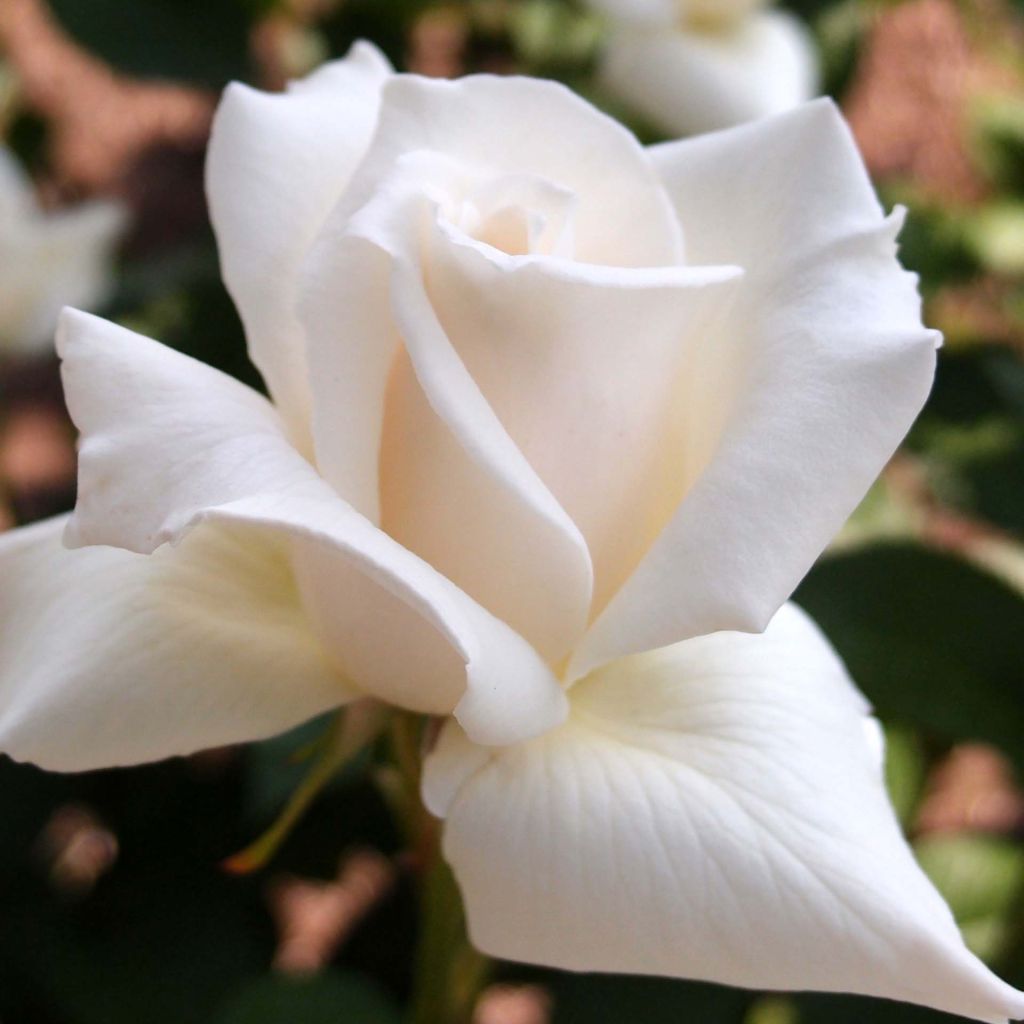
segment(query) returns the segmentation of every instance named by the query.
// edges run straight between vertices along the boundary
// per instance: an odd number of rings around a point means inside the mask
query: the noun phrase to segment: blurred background
[[[1024,3],[1001,0],[795,0],[781,6],[802,22],[818,56],[821,89],[841,103],[885,203],[909,206],[901,256],[920,275],[927,322],[946,334],[934,395],[908,440],[832,549],[803,583],[796,597],[824,627],[886,724],[891,794],[921,862],[953,907],[971,948],[1017,986],[1024,984],[1024,300]],[[383,1024],[400,1020],[416,933],[416,902],[372,760],[357,761],[325,788],[264,870],[240,876],[221,865],[271,824],[306,771],[300,754],[324,726],[316,722],[277,740],[137,769],[60,778],[0,759],[0,1023],[5,1024]],[[93,200],[114,200],[123,210],[112,286],[97,291],[96,310],[258,386],[235,312],[221,283],[201,185],[204,150],[217,94],[233,78],[274,90],[365,36],[379,45],[398,68],[447,77],[471,71],[522,72],[560,79],[627,123],[648,143],[669,133],[610,89],[600,70],[614,25],[581,2],[544,0],[0,0],[0,137],[31,178],[32,201],[54,218]],[[684,982],[589,976],[501,965],[477,1012],[477,1024],[925,1024],[954,1019],[929,1011],[857,998],[764,995]],[[0,530],[66,510],[74,501],[74,442],[48,337],[33,346],[0,346]]]

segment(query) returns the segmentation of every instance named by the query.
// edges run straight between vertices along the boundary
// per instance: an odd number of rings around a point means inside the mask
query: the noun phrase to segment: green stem
[[[403,819],[420,887],[420,930],[414,966],[413,988],[408,1017],[409,1024],[470,1024],[477,999],[489,973],[491,963],[469,944],[461,896],[451,871],[440,852],[440,823],[425,810],[420,798],[422,719],[401,713],[392,720],[391,745],[393,758],[404,783]]]
[[[490,962],[473,948],[467,938],[461,896],[451,870],[439,855],[423,881],[421,904],[421,929],[415,964],[414,987],[409,1019],[410,1024],[470,1024],[477,999],[489,973]]]
[[[226,859],[222,866],[231,873],[246,874],[262,868],[271,860],[327,784],[363,747],[378,735],[384,724],[383,712],[375,703],[367,701],[350,705],[347,709],[336,714],[327,732],[302,753],[313,758],[311,767],[299,786],[293,791],[281,813],[269,829],[245,849]]]

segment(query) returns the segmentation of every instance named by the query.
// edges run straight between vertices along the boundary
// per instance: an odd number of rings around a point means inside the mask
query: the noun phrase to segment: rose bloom
[[[106,300],[113,286],[112,259],[126,225],[126,213],[120,205],[109,201],[92,201],[64,210],[45,212],[39,207],[32,185],[11,153],[0,146],[0,336],[0,354],[21,356],[52,351],[54,332],[62,307],[69,304],[84,308],[96,308]]]
[[[277,96],[231,86],[216,117],[208,164],[209,196],[225,274],[272,401],[204,365],[104,321],[69,311],[59,331],[68,403],[82,435],[77,511],[0,539],[0,748],[60,771],[132,763],[268,735],[325,710],[364,697],[446,720],[425,766],[424,799],[445,821],[444,848],[463,890],[472,940],[489,954],[567,967],[700,977],[744,986],[855,991],[920,1002],[990,1022],[1024,1012],[1024,1000],[966,951],[948,909],[915,864],[884,794],[879,729],[825,639],[787,597],[903,436],[930,388],[937,337],[922,327],[915,281],[894,258],[899,217],[884,217],[843,121],[826,101],[728,133],[646,150],[625,130],[555,83],[479,76],[452,83],[397,74],[366,44]]]
[[[817,92],[819,73],[816,45],[800,19],[785,11],[766,9],[768,0],[587,0],[593,9],[606,17],[608,30],[599,65],[600,81],[609,95],[671,137],[716,130],[785,111],[810,99]]]

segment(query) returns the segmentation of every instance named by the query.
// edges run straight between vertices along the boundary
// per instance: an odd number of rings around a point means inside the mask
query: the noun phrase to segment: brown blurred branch
[[[116,186],[125,168],[133,165],[145,151],[159,145],[174,145],[207,135],[215,98],[199,90],[177,84],[141,82],[118,73],[71,41],[42,0],[4,0],[0,7],[0,48],[19,79],[24,103],[49,122],[51,133],[51,161],[60,182],[90,192],[109,191]]]
[[[969,203],[985,196],[986,183],[970,158],[967,117],[972,99],[985,92],[1020,91],[1020,77],[991,54],[987,44],[973,35],[960,6],[952,0],[914,0],[881,11],[872,29],[844,107],[862,152],[874,176],[909,179],[936,198]],[[1011,15],[998,0],[985,0],[986,18],[1012,29]]]

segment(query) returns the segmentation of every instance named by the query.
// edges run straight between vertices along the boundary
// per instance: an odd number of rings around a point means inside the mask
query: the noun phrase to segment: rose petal
[[[380,191],[380,184],[403,155],[418,152],[439,154],[459,167],[504,175],[524,174],[542,178],[577,195],[575,258],[614,266],[674,265],[682,260],[682,243],[676,218],[645,152],[629,131],[557,82],[515,77],[469,76],[453,82],[399,74],[388,81],[383,90],[379,127],[366,157],[334,217],[336,224],[344,221]]]
[[[293,310],[299,264],[332,206],[343,192],[370,139],[376,123],[380,88],[392,70],[384,57],[369,43],[357,43],[346,58],[326,64],[306,79],[292,83],[284,94],[266,94],[237,83],[228,86],[215,118],[207,161],[207,186],[211,215],[218,239],[223,275],[244,323],[253,360],[263,374],[297,444],[308,445],[309,389],[302,331]]]
[[[550,670],[527,642],[428,565],[337,499],[312,500],[306,496],[266,495],[239,501],[206,512],[202,518],[218,522],[252,524],[292,539],[298,582],[316,630],[346,676],[375,697],[415,711],[441,715],[452,713],[479,744],[502,745],[541,733],[563,721],[567,710],[566,696]]]
[[[311,334],[311,355],[317,368],[315,429],[319,463],[327,479],[342,493],[350,493],[352,480],[372,481],[386,494],[397,479],[388,471],[397,444],[408,444],[420,483],[431,486],[430,494],[392,493],[394,500],[416,502],[415,511],[427,530],[440,521],[444,532],[430,535],[438,543],[413,549],[525,638],[552,664],[563,657],[585,628],[591,599],[592,569],[586,545],[578,530],[520,452],[482,394],[448,339],[426,292],[414,226],[433,205],[423,192],[427,175],[438,170],[436,160],[405,159],[380,186],[378,196],[335,233],[325,233],[315,252],[302,312]],[[378,468],[351,444],[348,434],[350,400],[375,403],[384,436],[379,458],[385,474],[378,483]],[[379,388],[372,398],[357,398],[345,367],[364,358],[371,361]],[[386,422],[384,383],[390,377]],[[417,481],[410,476],[403,485],[415,489]],[[336,273],[341,266],[353,270],[352,275]],[[402,537],[415,545],[423,536]],[[389,532],[402,521],[384,523]]]
[[[554,676],[528,644],[449,581],[342,501],[288,443],[273,407],[253,391],[213,369],[130,332],[84,314],[68,312],[61,332],[68,405],[82,433],[78,508],[67,530],[70,543],[108,544],[145,552],[178,540],[202,521],[243,529],[248,537],[289,540],[302,595],[316,630],[346,677],[369,694],[418,711],[457,715],[481,743],[509,742],[544,730],[565,716],[565,698]]]
[[[144,762],[216,746],[266,737],[351,699],[355,694],[330,664],[305,619],[283,545],[255,543],[243,532],[203,528],[192,533],[181,547],[148,557],[103,546],[68,552],[60,543],[64,522],[60,519],[4,534],[0,544],[0,751],[54,770],[73,771]]]
[[[321,486],[313,471],[290,444],[277,411],[258,393],[208,366],[107,321],[75,310],[66,310],[57,333],[66,398],[71,415],[80,431],[78,502],[65,539],[69,545],[107,544],[146,554],[177,538],[201,510],[261,492],[283,493]]]
[[[915,276],[902,271],[894,254],[899,218],[884,218],[847,128],[831,103],[822,100],[779,118],[654,150],[688,233],[690,259],[701,264],[735,262],[746,271],[739,297],[704,348],[705,359],[692,377],[693,421],[704,426],[691,440],[691,456],[702,472],[661,536],[591,629],[575,659],[572,676],[620,656],[724,629],[761,631],[865,493],[912,423],[931,386],[938,335],[922,327]]]
[[[426,257],[431,305],[455,350],[510,437],[583,535],[594,564],[595,588],[591,611],[602,608],[636,566],[678,506],[694,475],[687,459],[688,439],[699,426],[691,423],[687,381],[702,357],[701,350],[743,285],[736,267],[604,268],[561,259],[511,256],[452,232],[437,229]],[[422,457],[423,421],[412,417],[385,434],[391,455],[382,485],[387,508],[388,484],[397,481],[386,528],[435,564],[446,565],[460,557],[463,529],[451,526],[451,510],[444,500],[451,482]]]
[[[435,810],[447,813],[443,844],[465,897],[471,938],[487,954],[570,969],[670,975],[763,989],[812,989],[866,994],[915,1002],[990,1023],[1024,1015],[1024,996],[994,977],[964,946],[949,910],[912,858],[888,803],[873,744],[865,738],[867,709],[826,642],[800,611],[787,605],[762,636],[721,633],[614,663],[579,683],[571,693],[572,711],[567,725],[537,740],[482,757],[453,727],[426,766],[425,793]]]
[[[379,126],[369,150],[352,183],[326,223],[304,269],[303,321],[310,337],[317,459],[336,489],[372,520],[378,516],[376,446],[370,442],[382,423],[388,376],[400,343],[395,327],[380,314],[389,299],[389,259],[353,243],[350,222],[368,204],[394,206],[386,181],[409,191],[400,168],[412,158],[429,158],[472,175],[530,176],[582,197],[576,216],[575,257],[616,266],[673,265],[681,261],[682,243],[677,220],[644,151],[626,130],[556,83],[475,75],[454,83],[397,75],[384,87]],[[399,248],[415,247],[416,221],[406,216],[399,233]]]

